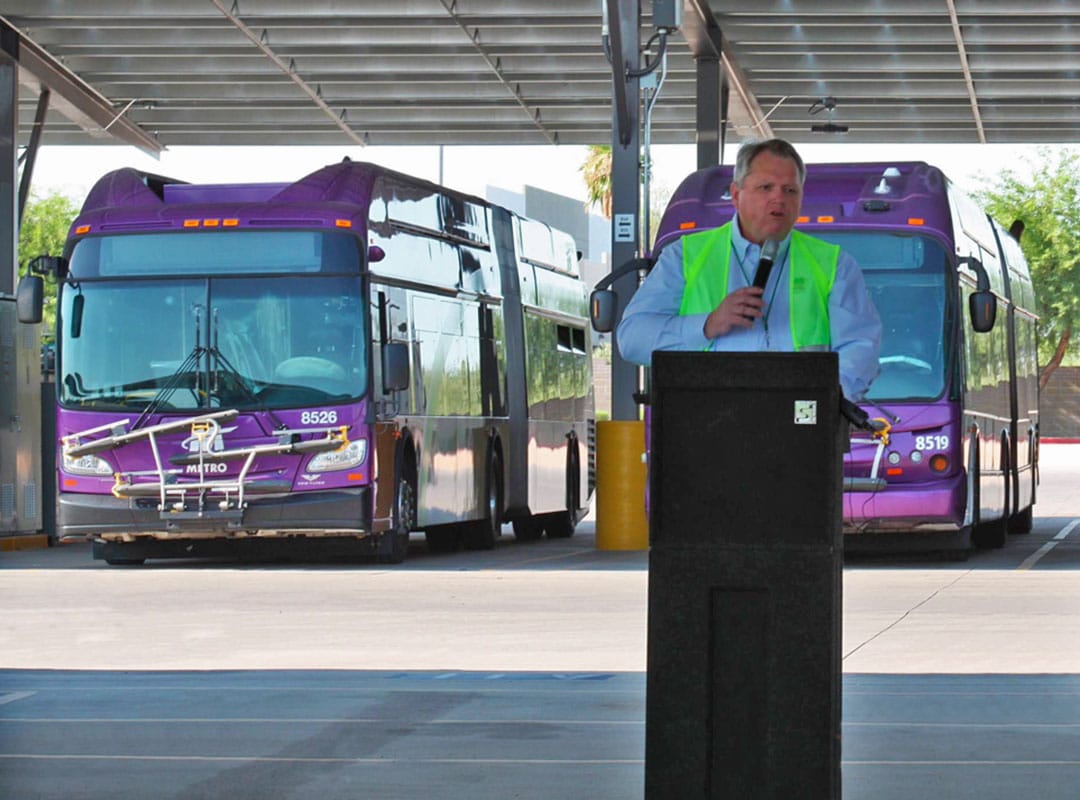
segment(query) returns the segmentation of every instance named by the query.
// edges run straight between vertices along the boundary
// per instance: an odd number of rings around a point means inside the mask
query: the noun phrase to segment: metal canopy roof
[[[3,18],[21,35],[19,142],[29,141],[40,87],[50,80],[40,72],[67,72],[68,89],[54,89],[42,144],[83,144],[120,139],[148,149],[181,145],[610,143],[612,136],[612,76],[601,42],[601,0],[86,0],[4,0]],[[866,0],[685,0],[684,33],[670,36],[665,78],[653,116],[653,143],[693,143],[695,135],[696,68],[689,44],[704,24],[695,9],[710,11],[723,36],[723,62],[732,86],[728,125],[739,136],[763,129],[797,142],[1080,142],[1080,5],[1073,0]],[[652,35],[649,0],[643,0],[642,44]],[[812,133],[811,125],[848,125],[848,133]],[[85,90],[96,113],[81,109],[70,95]]]

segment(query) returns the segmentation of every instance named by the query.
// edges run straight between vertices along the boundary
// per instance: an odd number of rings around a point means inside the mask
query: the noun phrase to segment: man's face
[[[759,244],[768,239],[782,239],[791,231],[801,206],[802,190],[798,178],[798,171],[794,161],[765,151],[758,154],[751,163],[749,171],[740,186],[733,183],[730,188],[733,203],[738,213],[740,229],[746,239]]]

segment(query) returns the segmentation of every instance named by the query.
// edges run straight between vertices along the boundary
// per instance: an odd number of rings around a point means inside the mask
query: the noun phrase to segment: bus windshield
[[[902,235],[880,232],[837,232],[814,230],[815,235],[837,244],[856,259],[863,272],[868,291],[881,317],[883,328],[880,356],[880,373],[870,388],[866,398],[871,401],[926,401],[940,397],[945,389],[952,349],[945,334],[949,305],[946,275],[946,258],[944,249],[936,240],[923,236]]]
[[[357,400],[366,390],[366,337],[359,275],[317,275],[283,276],[70,281],[62,287],[60,306],[59,400],[62,405],[95,410],[190,410],[214,408],[271,409]]]

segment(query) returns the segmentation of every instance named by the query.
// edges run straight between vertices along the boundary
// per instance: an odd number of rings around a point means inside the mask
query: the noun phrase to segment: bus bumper
[[[965,473],[959,473],[953,477],[931,483],[901,484],[889,484],[877,492],[856,491],[846,492],[843,496],[843,524],[845,533],[865,533],[905,531],[933,533],[959,532],[963,528],[966,512],[967,482]]]
[[[108,495],[60,493],[57,507],[57,537],[61,540],[90,538],[103,541],[132,541],[137,538],[165,540],[291,536],[367,536],[371,531],[370,486],[320,492],[309,492],[274,498],[262,497],[253,498],[242,512],[224,513],[209,509],[204,513],[174,514],[157,510],[157,501],[121,499]]]

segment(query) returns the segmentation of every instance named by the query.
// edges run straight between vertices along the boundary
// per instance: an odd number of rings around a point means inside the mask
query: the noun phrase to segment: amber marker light
[[[352,224],[351,220],[345,219],[336,219],[335,222],[336,227],[343,228],[351,228]]]
[[[929,466],[932,471],[939,473],[944,473],[948,467],[948,457],[939,453],[932,456],[929,460]]]
[[[903,474],[903,469],[899,467],[893,467],[886,469],[886,475],[891,476],[898,476]]]
[[[679,228],[681,230],[688,230],[696,228],[696,222],[691,221],[685,222],[680,223]]]
[[[809,216],[799,216],[795,219],[797,224],[802,223],[808,223],[810,220]]]
[[[183,223],[183,227],[188,228],[192,228],[199,227],[200,221],[197,219],[186,219]]]
[[[222,221],[222,227],[235,227],[239,225],[239,220],[234,218],[227,218]]]
[[[80,225],[75,228],[75,234],[79,235],[87,233],[90,231],[91,227],[90,225]]]
[[[347,476],[348,480],[353,481],[364,481],[365,477],[364,473],[348,473]]]
[[[832,216],[817,216],[817,223],[834,223],[834,217]]]
[[[911,217],[913,218],[908,218],[907,223],[914,226],[921,226],[925,224],[924,218],[919,218]]]

